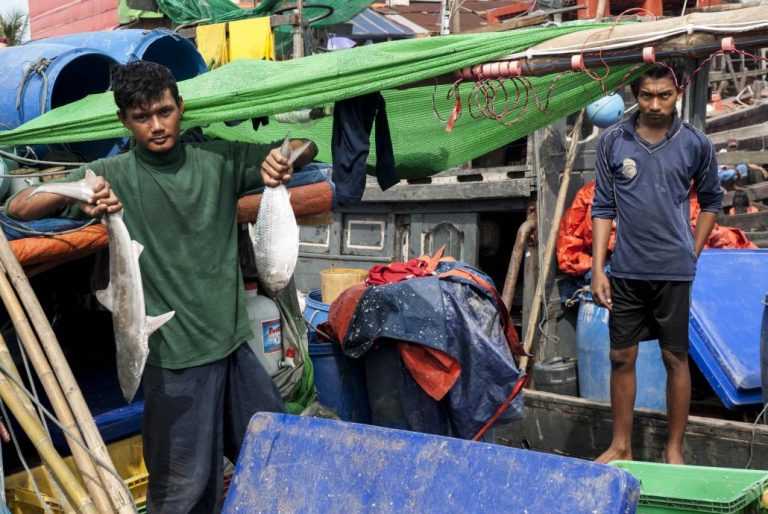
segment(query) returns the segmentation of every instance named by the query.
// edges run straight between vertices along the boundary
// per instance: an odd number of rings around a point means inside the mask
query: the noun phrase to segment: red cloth
[[[595,183],[593,181],[584,185],[578,192],[570,207],[564,214],[561,220],[558,233],[556,254],[560,270],[567,274],[574,276],[582,276],[591,269],[592,261],[592,232],[591,209],[594,193]],[[749,241],[743,231],[735,228],[725,227],[715,224],[705,247],[710,248],[758,248],[755,244]],[[690,203],[690,211],[691,223],[693,228],[700,212],[700,206],[693,190]],[[611,234],[608,247],[609,253],[613,250],[615,242],[615,226]]]

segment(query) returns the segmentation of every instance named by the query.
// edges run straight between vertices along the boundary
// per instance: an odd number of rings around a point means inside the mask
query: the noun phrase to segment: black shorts
[[[687,353],[689,345],[688,332],[690,304],[691,281],[664,281],[625,279],[611,276],[611,296],[613,307],[609,317],[610,348],[618,350],[629,348],[642,341],[658,339],[661,348],[676,353]]]

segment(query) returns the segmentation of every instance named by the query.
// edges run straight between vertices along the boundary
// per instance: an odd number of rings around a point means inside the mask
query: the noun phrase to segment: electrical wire
[[[20,461],[28,476],[33,489],[37,497],[41,500],[41,504],[46,514],[53,514],[47,501],[43,501],[43,496],[38,486],[35,478],[25,459],[18,442],[18,438],[16,437],[15,432],[11,423],[8,423],[8,428]],[[0,410],[2,413],[3,419],[10,420],[6,410],[4,402],[0,401]]]
[[[35,159],[31,159],[19,156],[13,153],[0,149],[0,156],[25,164],[38,164],[54,166],[81,167],[84,163],[60,162]],[[34,176],[43,176],[57,174],[69,173],[69,171],[60,171],[56,172],[43,172]],[[19,177],[21,175],[12,175],[15,177]]]
[[[31,236],[54,237],[66,234],[78,232],[99,222],[99,219],[93,218],[83,225],[75,228],[56,232],[43,231],[39,231],[26,227],[20,222],[13,220],[4,221],[0,218],[0,226]]]

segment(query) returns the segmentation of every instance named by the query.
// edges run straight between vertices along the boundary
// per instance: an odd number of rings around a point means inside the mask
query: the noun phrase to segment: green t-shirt
[[[154,316],[175,310],[175,316],[150,337],[148,364],[170,369],[186,368],[206,364],[227,356],[243,342],[253,337],[247,314],[243,283],[238,259],[236,213],[238,195],[262,185],[260,165],[273,146],[216,141],[203,143],[179,144],[167,154],[154,154],[141,148],[118,156],[97,161],[75,171],[67,180],[82,179],[88,167],[109,182],[124,209],[124,221],[132,238],[145,247],[139,258],[147,315]],[[79,218],[84,216],[76,203],[62,213],[62,217]]]

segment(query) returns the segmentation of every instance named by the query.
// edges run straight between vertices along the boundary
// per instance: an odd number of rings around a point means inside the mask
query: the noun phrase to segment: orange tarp
[[[580,188],[571,206],[565,213],[560,223],[557,241],[557,259],[560,270],[567,274],[575,276],[582,276],[591,269],[592,261],[592,233],[591,208],[594,195],[595,183],[593,181]],[[715,224],[705,248],[758,248],[745,235],[741,230]],[[693,191],[690,204],[691,221],[693,228],[700,211],[700,207]],[[613,250],[615,239],[615,226],[612,231],[609,243],[609,252]]]

